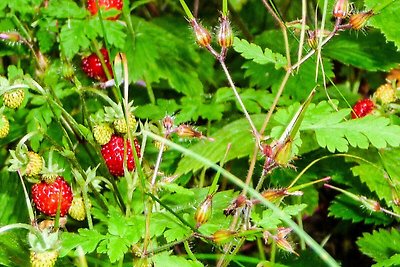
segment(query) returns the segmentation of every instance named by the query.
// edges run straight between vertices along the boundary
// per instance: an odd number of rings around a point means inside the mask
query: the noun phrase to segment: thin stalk
[[[222,14],[225,16],[229,15],[228,14],[228,0],[222,0]]]
[[[219,60],[220,64],[225,74],[238,102],[246,118],[249,123],[256,140],[257,145],[260,141],[260,137],[258,132],[241,98],[238,92],[237,91],[236,87],[229,72],[224,61],[220,59]]]
[[[192,14],[190,10],[186,4],[184,0],[179,0],[182,6],[182,8],[183,8],[188,19],[188,20],[192,20],[196,18],[192,15]]]
[[[194,152],[168,140],[157,135],[145,129],[144,132],[151,138],[158,141],[163,141],[170,147],[182,153],[183,154],[201,162],[217,171],[220,170],[222,175],[226,177],[230,181],[237,186],[242,188],[244,187],[248,187],[248,191],[251,196],[256,199],[260,201],[260,203],[270,209],[286,224],[293,229],[293,231],[305,240],[305,241],[328,266],[332,266],[337,267],[339,266],[337,262],[313,239],[296,224],[291,218],[275,205],[264,198],[260,193],[249,187],[240,179],[231,173],[224,169],[219,166],[210,160]]]
[[[195,256],[191,250],[189,244],[187,240],[186,240],[182,243],[184,243],[184,246],[185,250],[187,253],[190,259],[196,262],[197,262],[197,260]]]
[[[287,188],[292,188],[295,183],[300,179],[305,172],[315,164],[320,161],[326,159],[336,157],[345,157],[354,158],[365,162],[368,163],[377,168],[380,169],[378,166],[358,156],[353,155],[349,154],[335,154],[333,155],[329,155],[321,157],[313,161],[309,164],[298,174]]]
[[[307,0],[302,0],[302,25],[300,35],[300,40],[299,44],[298,57],[297,61],[300,61],[302,57],[303,48],[305,37],[306,20],[307,16]]]
[[[18,169],[17,173],[20,179],[23,189],[25,197],[25,199],[28,211],[29,217],[32,224],[35,220],[35,218],[33,210],[29,196],[28,192],[25,185],[24,181],[21,174],[19,170]]]
[[[158,247],[152,250],[150,250],[145,253],[143,251],[143,256],[147,256],[154,255],[158,253],[163,251],[168,250],[175,246],[191,239],[193,237],[192,235],[187,237],[186,237],[180,240],[175,241]]]

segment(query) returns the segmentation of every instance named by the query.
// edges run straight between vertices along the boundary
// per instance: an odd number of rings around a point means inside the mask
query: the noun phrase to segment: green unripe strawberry
[[[70,216],[76,220],[81,221],[83,221],[86,217],[86,211],[84,203],[83,198],[79,196],[75,197],[74,198],[68,212]]]
[[[115,130],[119,133],[124,134],[128,132],[127,124],[125,118],[119,118],[121,119],[116,119],[113,123]],[[134,129],[136,126],[136,120],[134,115],[132,113],[129,117],[129,124],[131,129]]]
[[[98,144],[103,145],[107,144],[109,142],[114,131],[109,125],[104,123],[104,124],[95,125],[93,128],[93,134],[95,139]]]
[[[392,85],[388,83],[378,87],[378,88],[374,94],[374,97],[375,99],[383,104],[388,104],[396,101],[397,97],[396,95],[396,91],[392,86]]]
[[[31,251],[30,256],[31,266],[34,267],[53,267],[55,264],[57,260],[58,256],[58,251],[54,250],[51,251],[39,252]]]
[[[0,115],[0,138],[4,138],[8,135],[10,126],[7,117],[4,115]]]
[[[9,108],[14,109],[19,108],[22,103],[24,99],[25,95],[25,91],[22,89],[18,89],[10,91],[4,93],[3,96],[3,102],[5,106]]]
[[[37,176],[42,170],[43,166],[43,158],[39,155],[36,153],[32,151],[28,151],[27,153],[29,158],[29,161],[27,165],[26,166],[25,175],[29,177]]]

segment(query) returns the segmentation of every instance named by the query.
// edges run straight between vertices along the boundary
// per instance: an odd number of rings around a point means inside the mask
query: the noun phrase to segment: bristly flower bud
[[[217,230],[211,237],[211,240],[215,242],[216,244],[220,245],[226,243],[230,241],[235,237],[236,233],[237,232],[225,229],[219,229],[221,230]]]
[[[184,124],[180,124],[175,130],[176,133],[179,137],[184,138],[205,138],[202,133],[196,130],[192,127],[190,125]]]
[[[361,29],[365,26],[367,22],[374,14],[373,10],[369,10],[371,11],[357,13],[350,16],[349,23],[352,29],[356,30],[360,30]]]
[[[207,195],[206,199],[205,199],[197,209],[194,217],[196,222],[196,228],[198,228],[202,225],[208,221],[211,216],[212,212],[212,201],[213,195]]]
[[[367,198],[362,196],[361,198],[360,196],[361,203],[362,203],[364,207],[373,212],[377,212],[381,211],[381,207],[379,203],[378,202]]]
[[[234,37],[230,23],[229,19],[224,15],[220,17],[220,24],[218,34],[218,44],[223,48],[229,48],[233,43],[233,37]]]
[[[174,118],[170,116],[166,116],[162,121],[163,126],[166,132],[166,133],[170,133],[172,129],[174,126]]]
[[[337,0],[335,5],[334,8],[333,12],[333,16],[337,18],[345,18],[349,15],[350,9],[350,5],[348,1],[349,0]]]
[[[12,42],[12,43],[16,43],[21,41],[22,39],[21,35],[17,32],[13,32],[14,31],[10,32],[4,32],[0,33],[0,39]]]
[[[194,19],[193,18],[190,22],[191,25],[195,34],[196,42],[198,45],[202,47],[206,47],[210,45],[211,41],[211,35],[207,29],[206,29]]]

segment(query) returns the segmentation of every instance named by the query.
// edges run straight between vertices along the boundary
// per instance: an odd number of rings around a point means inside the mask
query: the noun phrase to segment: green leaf
[[[107,246],[107,253],[109,257],[111,263],[113,263],[122,259],[127,252],[131,244],[129,241],[124,238],[119,237],[115,236],[111,236],[106,240],[108,241]]]
[[[123,49],[125,45],[126,37],[125,29],[127,28],[120,23],[116,21],[104,20],[103,22],[107,37],[107,39],[108,43],[116,47],[116,48]],[[99,36],[103,37],[103,33],[102,28],[100,24],[100,20],[97,19],[93,21],[95,21],[97,25],[96,29],[97,29]]]
[[[151,83],[160,82],[162,79],[167,80],[170,87],[179,92],[189,96],[198,96],[203,94],[203,86],[197,73],[197,66],[201,60],[199,56],[193,51],[193,47],[187,44],[187,40],[178,38],[167,29],[169,28],[164,29],[161,22],[157,25],[135,17],[133,17],[133,22],[135,26],[135,37],[133,40],[131,35],[128,35],[128,40],[126,41],[125,52],[129,60],[129,74],[130,81],[135,82],[138,80],[144,80]],[[180,28],[183,24],[178,24],[174,21],[166,20]],[[187,28],[182,28],[182,31],[187,30]]]
[[[163,118],[168,114],[175,114],[175,112],[181,108],[181,106],[177,104],[175,100],[173,99],[164,99],[161,98],[157,99],[156,104],[147,104],[138,106],[136,110],[135,111],[135,116],[139,117],[139,118],[155,120],[159,120]]]
[[[260,218],[256,215],[252,218],[258,225],[265,229],[273,229],[279,226],[282,222],[277,214],[268,209],[264,210],[262,214],[262,218]],[[297,205],[291,205],[284,207],[282,211],[286,214],[290,216],[294,216],[296,215],[306,208],[307,204],[301,204]]]
[[[398,26],[398,15],[400,11],[400,1],[390,1],[368,0],[363,1],[368,9],[380,10],[369,20],[369,25],[377,28],[381,30],[381,31],[385,36],[388,41],[393,41],[399,50],[400,48],[400,29]],[[387,6],[383,6],[387,4]]]
[[[170,242],[182,239],[182,238],[191,234],[191,229],[186,226],[182,225],[173,215],[165,212],[159,212],[157,213],[153,213],[151,219],[150,232],[154,235],[159,237],[162,233],[168,242]]]
[[[78,230],[78,233],[63,232],[61,236],[62,244],[62,248],[60,252],[60,257],[66,256],[72,250],[80,245],[85,253],[90,253],[94,251],[98,245],[100,241],[101,241],[107,237],[103,235],[98,232],[98,231],[94,229],[91,230],[82,228]]]
[[[250,43],[246,40],[235,37],[233,46],[234,50],[242,55],[245,59],[249,59],[259,64],[265,65],[263,64],[271,63],[275,64],[275,68],[278,69],[283,67],[287,65],[286,59],[284,56],[278,53],[273,53],[271,49],[265,48],[264,53],[261,47],[253,43]]]
[[[155,266],[172,267],[177,267],[175,266],[184,267],[200,267],[204,266],[201,262],[197,261],[188,260],[183,257],[179,257],[174,255],[170,255],[170,253],[168,252],[163,252],[158,254],[151,258]]]
[[[78,53],[80,49],[84,49],[88,48],[90,44],[90,40],[86,36],[85,30],[87,23],[86,21],[77,20],[75,19],[71,19],[66,24],[62,26],[60,36],[60,41],[61,49],[65,55],[69,59],[73,59],[74,55]]]
[[[374,267],[381,267],[396,266],[400,266],[400,254],[395,254],[388,259],[380,261],[376,264],[372,265]]]
[[[85,17],[87,12],[82,8],[77,5],[74,1],[70,0],[59,0],[57,1],[49,1],[49,3],[47,7],[43,9],[42,8],[44,14],[55,18],[69,18],[67,19],[83,18]]]
[[[340,35],[332,39],[322,50],[324,55],[328,57],[346,64],[352,65],[359,68],[371,71],[379,71],[389,70],[397,66],[400,61],[400,53],[396,51],[396,47],[391,43],[387,43],[383,35],[375,31],[370,31],[367,35],[361,34],[357,36],[353,33],[342,32]]]
[[[400,234],[398,230],[394,228],[390,230],[381,229],[378,231],[374,230],[371,234],[369,233],[364,233],[362,237],[357,240],[357,244],[362,252],[375,260],[373,261],[379,262],[391,258],[392,256],[400,254],[400,248],[398,245],[400,242]]]
[[[383,213],[379,212],[375,212],[371,213],[371,211],[364,209],[360,207],[360,203],[352,199],[345,195],[338,195],[329,207],[329,215],[342,220],[349,220],[354,223],[363,222],[366,224],[383,225],[387,225],[393,220],[389,216]]]
[[[273,101],[274,95],[261,90],[256,90],[252,88],[236,88],[245,106],[249,113],[260,113],[262,108],[266,110],[270,107]],[[222,104],[232,100],[235,104],[238,110],[242,109],[237,101],[232,89],[229,87],[223,87],[218,89],[214,97],[216,103],[220,103]]]

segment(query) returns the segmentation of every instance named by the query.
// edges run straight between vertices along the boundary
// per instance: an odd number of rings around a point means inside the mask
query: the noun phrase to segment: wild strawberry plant
[[[341,0],[275,2],[266,0],[232,1],[143,1],[3,0],[0,4],[0,132],[1,156],[0,264],[6,266],[278,266],[356,266],[400,266],[398,221],[400,216],[399,169],[400,152],[399,99],[400,73],[399,2],[370,0],[352,2]]]

